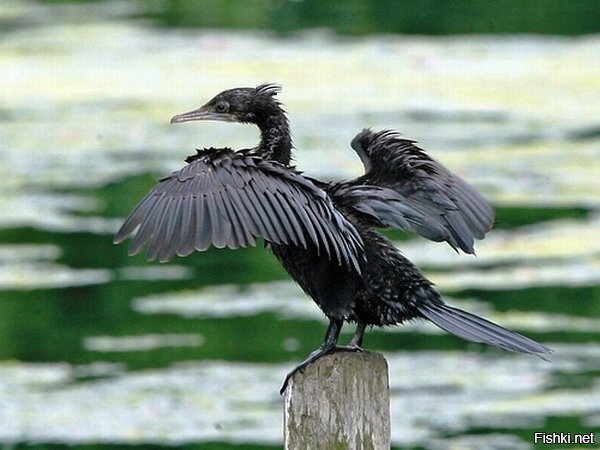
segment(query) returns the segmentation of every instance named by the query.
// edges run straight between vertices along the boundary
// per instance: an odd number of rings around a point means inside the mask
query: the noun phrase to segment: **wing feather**
[[[330,254],[330,248],[327,235],[325,233],[323,225],[320,220],[321,220],[320,216],[314,212],[311,208],[307,208],[306,211],[308,218],[313,225],[317,238],[318,242],[320,242],[326,253]]]
[[[152,237],[155,230],[155,222],[157,221],[160,210],[154,208],[155,203],[159,201],[160,194],[146,197],[145,206],[142,208],[136,208],[125,223],[122,228],[124,231],[121,238],[115,239],[115,243],[124,240],[127,235],[133,232],[140,222],[142,218],[148,215],[149,220],[145,223],[142,223],[129,248],[129,254],[137,254],[144,246],[148,240]]]
[[[186,256],[190,254],[194,251],[195,240],[188,237],[192,236],[197,225],[196,219],[195,208],[196,200],[193,195],[187,195],[182,201],[180,206],[181,210],[179,237],[179,244],[177,247],[177,256]]]
[[[294,169],[272,161],[266,161],[250,151],[234,152],[228,149],[207,149],[188,159],[188,165],[161,180],[134,209],[114,238],[115,243],[121,242],[136,231],[129,252],[135,255],[148,245],[148,258],[166,261],[176,255],[185,256],[196,250],[203,251],[211,246],[235,248],[256,245],[257,237],[262,236],[269,242],[310,247],[343,265],[359,271],[362,248],[362,241],[356,229],[336,208],[326,193]]]
[[[259,226],[258,230],[258,234],[262,236],[275,236],[276,234],[274,226],[272,222],[268,211],[265,207],[267,206],[262,198],[260,188],[256,183],[252,182],[245,190],[246,195],[256,220],[256,222]],[[269,239],[273,242],[280,243],[277,240]]]
[[[190,229],[190,237],[193,232],[194,234],[195,249],[199,251],[206,251],[212,244],[212,230],[210,224],[211,223],[206,200],[207,195],[201,194],[196,197],[195,205],[196,229]]]
[[[157,221],[153,235],[153,239],[149,248],[148,253],[150,259],[155,259],[159,256],[161,248],[165,246],[167,223],[169,219],[170,215],[171,206],[173,202],[173,198],[167,197],[162,207],[162,211],[159,211]]]
[[[283,242],[290,242],[286,230],[284,218],[284,213],[280,206],[280,205],[276,198],[274,193],[268,189],[264,193],[264,199],[267,201],[270,217],[275,229],[276,235]]]
[[[306,207],[308,203],[304,198],[303,194],[302,197],[298,198],[292,197],[288,197],[287,200],[295,206],[294,211],[300,222],[303,226],[305,233],[306,238],[310,241],[314,242],[318,242],[319,240],[315,226],[315,224],[309,215]]]
[[[474,253],[474,240],[483,238],[494,222],[494,211],[485,198],[466,182],[438,162],[431,158],[411,140],[402,137],[396,132],[389,130],[375,132],[365,129],[354,138],[351,145],[360,157],[365,167],[366,173],[352,182],[353,186],[368,185],[389,189],[397,193],[400,199],[392,199],[392,206],[398,207],[398,219],[415,220],[414,226],[410,225],[406,231],[414,231],[430,239],[447,241],[455,250],[459,249],[467,253]],[[365,203],[364,209],[371,207],[371,213],[385,213],[380,219],[381,224],[405,229],[402,220],[393,220],[395,215],[388,210],[372,204],[377,200],[367,194],[363,199],[353,196],[356,204]],[[401,202],[405,204],[405,208],[400,207]],[[440,236],[440,226],[443,231]]]
[[[205,211],[211,227],[212,233],[212,245],[218,248],[224,248],[229,240],[231,233],[231,221],[222,220],[225,212],[225,206],[223,203],[221,196],[221,189],[217,189],[206,196]]]
[[[290,203],[290,199],[286,196],[283,196],[281,200],[285,203],[287,212],[289,211],[288,219],[291,225],[288,231],[293,234],[294,239],[294,243],[299,244],[304,248],[307,248],[307,243],[305,235],[305,230],[300,222],[301,220],[297,215],[298,208]]]
[[[227,243],[228,247],[233,249],[241,247],[247,247],[252,241],[255,245],[255,239],[251,232],[252,230],[252,224],[241,209],[237,207],[232,197],[233,196],[232,191],[235,191],[235,187],[228,186],[226,190],[221,191],[221,198],[222,200],[228,215],[228,219],[232,226],[231,238]]]
[[[170,203],[169,217],[165,224],[165,242],[159,253],[159,261],[167,261],[175,254],[179,246],[180,236],[179,232],[181,220],[181,214],[180,210],[183,199],[182,197],[175,197]]]

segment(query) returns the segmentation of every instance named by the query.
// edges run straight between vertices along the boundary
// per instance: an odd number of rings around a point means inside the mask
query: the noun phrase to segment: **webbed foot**
[[[282,396],[289,384],[289,380],[298,372],[306,368],[310,364],[316,361],[320,358],[328,354],[333,353],[336,349],[335,345],[330,348],[320,348],[314,351],[302,362],[298,365],[291,371],[287,374],[279,391]]]
[[[326,333],[324,341],[319,348],[311,353],[305,360],[295,367],[292,371],[287,374],[279,391],[281,395],[285,392],[290,380],[298,371],[302,370],[312,363],[316,361],[322,357],[335,351],[338,337],[342,327],[342,321],[332,321],[330,323]]]

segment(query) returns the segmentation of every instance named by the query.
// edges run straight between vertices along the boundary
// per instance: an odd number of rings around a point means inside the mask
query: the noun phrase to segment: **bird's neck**
[[[291,162],[292,143],[291,134],[288,121],[285,113],[281,112],[281,114],[273,115],[269,115],[265,120],[258,124],[261,132],[261,140],[259,146],[260,151],[265,159],[274,160],[283,164],[287,165]]]

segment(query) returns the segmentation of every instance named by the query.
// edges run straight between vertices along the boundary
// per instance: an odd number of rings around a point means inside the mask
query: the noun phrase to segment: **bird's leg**
[[[343,323],[341,320],[331,320],[325,335],[324,341],[318,349],[314,351],[302,362],[286,375],[285,379],[279,392],[282,394],[286,389],[290,379],[294,374],[303,369],[323,356],[324,356],[335,351],[337,342]]]
[[[366,327],[365,323],[358,322],[354,336],[348,344],[344,346],[337,346],[335,350],[348,351],[352,351],[359,352],[363,351],[362,347],[362,343]]]

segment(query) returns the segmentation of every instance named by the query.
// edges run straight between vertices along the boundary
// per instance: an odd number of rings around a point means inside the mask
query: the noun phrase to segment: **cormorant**
[[[226,148],[197,150],[197,154],[186,158],[187,165],[161,180],[134,209],[116,235],[113,242],[120,243],[137,229],[129,250],[130,254],[137,254],[149,243],[148,258],[167,261],[175,255],[186,256],[195,250],[204,251],[210,246],[236,248],[256,244],[256,238],[262,236],[273,253],[296,282],[316,302],[330,322],[322,345],[287,375],[281,393],[293,374],[319,358],[338,349],[360,351],[366,326],[396,325],[414,319],[427,319],[442,329],[469,341],[488,344],[508,350],[543,356],[551,352],[549,348],[482,318],[445,304],[433,286],[400,251],[374,228],[391,227],[414,232],[434,241],[445,241],[457,251],[474,254],[474,239],[482,239],[494,222],[493,208],[475,189],[429,156],[412,141],[391,130],[374,132],[366,128],[353,139],[351,145],[364,163],[365,174],[353,180],[334,183],[324,183],[305,176],[291,166],[292,142],[287,115],[275,96],[281,89],[271,83],[255,87],[224,90],[199,109],[174,116],[170,123],[204,120],[257,124],[261,134],[259,146],[236,151]],[[356,322],[356,331],[348,346],[336,346],[343,322]]]

